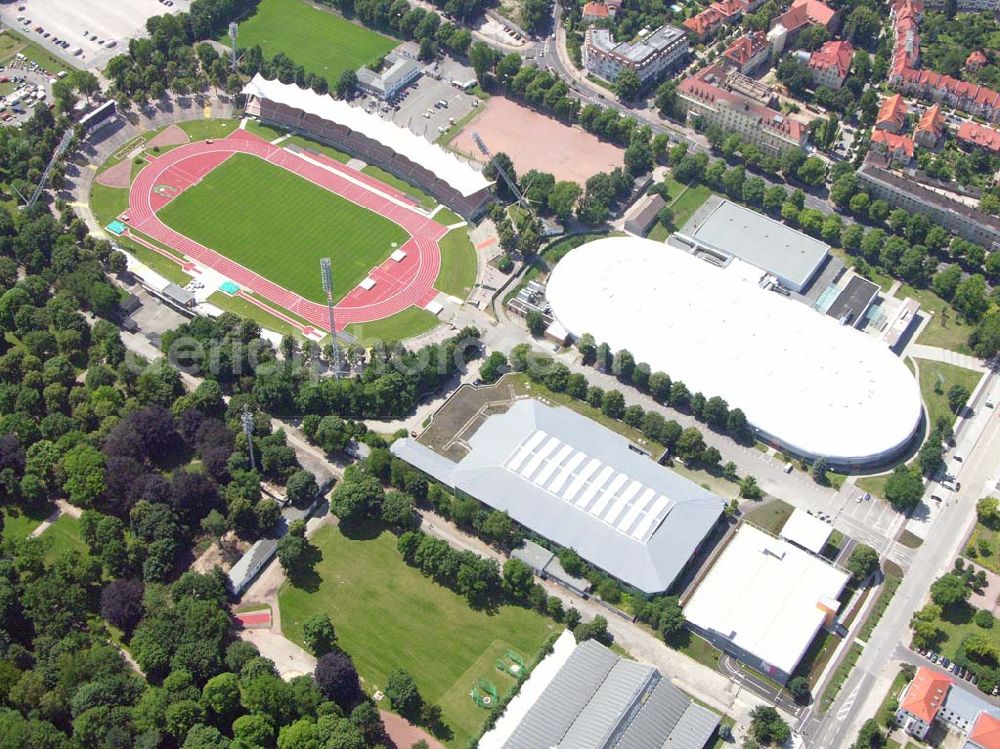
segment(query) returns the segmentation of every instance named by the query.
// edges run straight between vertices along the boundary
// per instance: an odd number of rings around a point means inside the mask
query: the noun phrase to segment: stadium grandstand
[[[331,97],[276,80],[268,80],[258,74],[241,91],[247,98],[246,113],[266,123],[294,130],[316,140],[333,146],[392,173],[426,192],[467,219],[474,219],[484,210],[490,198],[488,190],[491,183],[476,167],[407,129]]]

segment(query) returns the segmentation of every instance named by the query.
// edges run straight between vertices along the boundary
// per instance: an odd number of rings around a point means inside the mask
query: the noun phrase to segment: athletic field
[[[320,528],[312,539],[323,555],[315,570],[322,582],[314,593],[286,584],[278,591],[283,633],[301,644],[303,620],[316,613],[327,612],[336,629],[338,644],[352,656],[367,692],[385,688],[388,672],[399,666],[411,674],[424,698],[442,708],[444,722],[454,733],[445,743],[452,747],[467,747],[470,738],[477,734],[488,713],[473,702],[468,693],[478,677],[488,679],[501,693],[513,686],[513,679],[496,670],[496,661],[512,648],[529,664],[548,637],[559,629],[553,622],[526,608],[504,606],[492,614],[472,610],[461,596],[427,578],[403,561],[396,547],[396,537],[388,532],[356,539],[345,536],[336,525]]]
[[[326,78],[332,89],[343,72],[348,69],[355,70],[374,61],[391,51],[399,42],[350,22],[331,11],[317,10],[302,0],[262,0],[255,14],[239,24],[239,45],[245,48],[260,44],[266,58],[282,52],[306,70]],[[219,39],[228,45],[228,36]]]
[[[375,267],[408,239],[406,233],[396,224],[282,168],[248,154],[236,153],[161,209],[158,215],[168,226],[195,241],[218,252],[310,301],[324,301],[319,272],[319,258],[332,257],[335,265],[335,299],[339,300],[356,286]]]

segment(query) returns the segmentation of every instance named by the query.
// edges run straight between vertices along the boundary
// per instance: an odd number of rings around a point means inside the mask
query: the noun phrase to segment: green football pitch
[[[158,215],[169,227],[237,262],[273,282],[311,301],[324,301],[319,272],[319,259],[331,256],[335,271],[335,300],[342,298],[393,252],[393,244],[402,245],[409,237],[401,227],[288,171],[249,154],[235,154],[160,210]]]
[[[393,49],[399,42],[346,20],[333,12],[316,9],[302,0],[262,0],[253,16],[239,24],[239,43],[242,48],[260,45],[266,58],[282,52],[307,71],[326,78],[331,88],[335,86],[342,72],[356,69],[373,62]],[[228,45],[228,37],[219,39]]]

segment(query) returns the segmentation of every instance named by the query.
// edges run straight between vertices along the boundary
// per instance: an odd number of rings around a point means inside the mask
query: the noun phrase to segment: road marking
[[[860,682],[846,699],[845,702],[838,711],[836,716],[838,721],[843,721],[850,715],[860,690],[861,685]]]

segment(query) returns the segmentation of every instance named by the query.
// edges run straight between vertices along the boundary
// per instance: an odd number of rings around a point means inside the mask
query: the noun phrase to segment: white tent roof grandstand
[[[764,437],[795,453],[810,458],[824,457],[834,465],[865,465],[893,456],[908,442],[920,423],[922,410],[919,388],[909,370],[883,343],[795,301],[759,287],[760,270],[734,258],[724,269],[669,245],[629,236],[595,240],[571,251],[557,264],[547,284],[547,298],[555,317],[576,337],[588,332],[614,349],[627,348],[636,358],[686,384],[691,392],[722,396],[732,408],[739,407]]]
[[[684,609],[685,616],[696,627],[716,633],[736,646],[790,675],[809,646],[829,612],[835,613],[838,606],[837,598],[850,577],[847,573],[783,540],[777,539],[751,525],[743,524],[700,584]]]
[[[318,94],[310,89],[303,89],[292,83],[286,85],[278,80],[267,80],[258,73],[243,89],[243,94],[262,98],[297,109],[353,130],[405,156],[416,164],[435,174],[464,196],[468,196],[487,188],[491,183],[480,171],[464,160],[405,128],[327,95]]]
[[[469,440],[470,452],[457,464],[410,438],[394,441],[390,451],[452,488],[509,514],[513,519],[561,546],[573,548],[589,562],[648,594],[667,590],[717,522],[725,503],[718,497],[633,450],[627,439],[564,407],[553,408],[531,399],[515,402],[506,413],[490,416]]]

